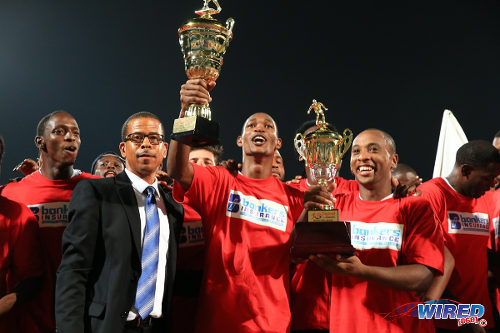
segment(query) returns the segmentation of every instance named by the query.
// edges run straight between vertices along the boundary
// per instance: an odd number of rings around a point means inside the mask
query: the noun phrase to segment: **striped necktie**
[[[150,314],[153,309],[156,285],[158,263],[160,226],[159,225],[159,217],[156,202],[154,195],[155,191],[154,187],[148,186],[144,192],[147,196],[146,203],[146,224],[143,243],[141,264],[142,268],[142,272],[138,282],[135,304],[134,305],[142,319],[146,318]]]

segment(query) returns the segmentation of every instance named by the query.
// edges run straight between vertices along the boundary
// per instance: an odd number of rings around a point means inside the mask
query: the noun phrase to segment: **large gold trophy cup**
[[[184,57],[186,73],[189,79],[202,79],[208,82],[217,80],[223,63],[223,56],[232,38],[232,31],[235,19],[229,18],[225,25],[211,16],[222,11],[217,0],[205,0],[203,8],[195,12],[201,17],[189,19],[178,31],[179,41]],[[184,118],[175,119],[172,138],[191,146],[197,146],[212,145],[218,143],[219,126],[216,122],[212,121],[211,110],[207,102],[206,104],[193,104],[186,110]],[[212,8],[208,5],[211,1],[217,8]]]
[[[333,182],[340,168],[342,158],[351,146],[353,135],[351,129],[345,129],[342,135],[328,128],[324,113],[328,109],[321,103],[314,100],[307,113],[314,111],[316,115],[316,123],[317,129],[305,136],[301,133],[297,134],[294,141],[295,147],[299,155],[303,158],[312,178],[318,185],[326,187],[329,183]],[[321,210],[308,210],[306,223],[296,223],[291,235],[291,257],[295,260],[307,259],[310,254],[323,253],[331,253],[350,254],[354,252],[350,239],[350,223],[338,221],[338,210],[331,206],[326,206]]]

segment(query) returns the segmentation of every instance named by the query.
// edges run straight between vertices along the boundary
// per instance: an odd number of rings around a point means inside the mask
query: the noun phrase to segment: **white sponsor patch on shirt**
[[[473,213],[465,212],[447,211],[448,219],[448,233],[453,234],[465,234],[480,235],[489,236],[489,219],[488,214],[482,213]]]
[[[56,202],[44,203],[32,205],[28,205],[34,215],[38,221],[39,227],[57,227],[66,226],[68,223],[69,200],[65,202]]]
[[[198,246],[204,244],[204,237],[202,221],[194,221],[192,222],[184,222],[181,229],[179,247],[185,247]]]
[[[236,190],[231,190],[226,210],[226,216],[242,219],[253,223],[274,228],[282,231],[286,231],[287,221],[287,215],[289,207],[269,200],[262,199],[258,199],[252,196],[247,196]]]
[[[358,250],[375,249],[391,249],[396,251],[400,251],[402,242],[402,238],[404,226],[403,224],[381,222],[375,223],[371,223],[351,221],[351,242],[354,248]]]
[[[494,219],[493,217],[493,222],[495,233],[495,238],[498,238],[499,237],[500,217],[495,217]]]

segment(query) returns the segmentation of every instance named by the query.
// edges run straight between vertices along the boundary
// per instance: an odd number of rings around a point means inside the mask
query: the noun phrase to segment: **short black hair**
[[[58,114],[64,113],[69,115],[74,118],[72,115],[67,112],[63,110],[56,110],[44,116],[39,122],[37,126],[37,129],[36,136],[43,136],[48,122],[52,117]]]
[[[393,176],[397,178],[401,174],[410,172],[415,174],[416,176],[417,174],[417,172],[410,166],[406,164],[400,163],[392,170]]]
[[[316,121],[314,120],[308,120],[301,124],[299,128],[296,130],[296,134],[300,133],[302,134],[310,128],[316,126]],[[328,128],[333,131],[337,132],[337,129],[332,124],[328,123],[326,123],[327,128]]]
[[[500,138],[500,130],[495,134],[494,138]]]
[[[140,118],[150,118],[158,120],[160,123],[161,129],[164,135],[165,133],[164,127],[159,117],[152,113],[145,111],[141,111],[136,113],[135,113],[128,117],[124,123],[123,123],[121,131],[121,138],[122,142],[124,142],[126,138],[128,129],[129,122],[135,119]]]
[[[392,154],[396,154],[396,146],[394,138],[388,133],[382,130],[375,128],[369,128],[365,130],[362,132],[370,130],[381,132],[383,136],[386,141],[389,145],[392,150]]]
[[[208,145],[210,146],[192,147],[191,147],[190,151],[201,150],[201,149],[206,150],[210,152],[214,155],[215,163],[217,165],[221,162],[221,158],[223,153],[223,146],[221,145]]]
[[[483,168],[487,167],[491,163],[500,164],[500,154],[496,148],[489,142],[484,140],[473,140],[463,145],[457,150],[456,157],[456,165],[462,165],[466,164],[470,165],[474,167]]]
[[[0,161],[1,163],[4,154],[5,146],[5,142],[2,136],[0,134]]]
[[[266,115],[270,117],[273,122],[275,126],[276,136],[277,137],[279,138],[279,133],[277,124],[273,117],[267,113],[263,112],[257,112],[255,113],[254,113],[245,119],[245,120],[242,127],[240,135],[243,135],[243,133],[245,130],[245,126],[246,122],[250,119],[250,117],[256,114],[261,113]]]

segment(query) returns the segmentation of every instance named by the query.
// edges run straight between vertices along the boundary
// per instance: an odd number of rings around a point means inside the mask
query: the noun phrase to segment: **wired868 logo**
[[[418,304],[418,319],[456,319],[458,327],[467,324],[478,324],[483,327],[487,325],[487,321],[481,318],[484,314],[485,310],[483,305],[479,304],[470,304],[450,303],[454,301],[442,300],[437,301],[432,301],[421,304]]]
[[[385,318],[390,320],[397,317],[406,316],[418,317],[418,319],[456,319],[459,327],[465,324],[477,324],[483,327],[487,325],[486,319],[481,319],[485,312],[484,306],[480,304],[462,304],[452,300],[443,300],[435,300],[422,303],[409,303],[399,307],[390,313],[386,314]]]

